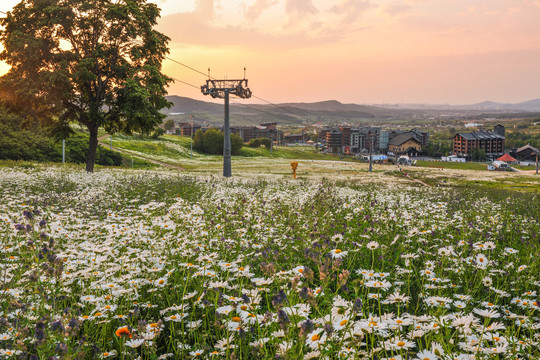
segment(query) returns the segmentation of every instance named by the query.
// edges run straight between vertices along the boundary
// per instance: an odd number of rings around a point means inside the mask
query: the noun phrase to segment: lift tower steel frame
[[[231,162],[231,147],[230,134],[229,111],[229,95],[231,94],[244,99],[250,98],[252,94],[251,90],[248,87],[248,80],[244,78],[240,80],[221,80],[209,79],[206,81],[206,85],[201,86],[201,90],[204,95],[209,95],[213,98],[221,98],[225,100],[224,121],[224,135],[223,158],[223,177],[232,177]]]

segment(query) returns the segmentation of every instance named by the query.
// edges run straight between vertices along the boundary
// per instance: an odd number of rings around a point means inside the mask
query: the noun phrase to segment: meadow
[[[319,177],[299,179],[237,176],[226,180],[214,175],[185,175],[173,172],[102,169],[93,174],[72,168],[0,166],[0,227],[2,255],[0,259],[0,358],[49,359],[395,359],[427,360],[438,359],[539,359],[540,325],[538,295],[540,284],[540,198],[537,192],[521,192],[479,187],[429,187],[406,181],[372,183]]]
[[[113,147],[132,155],[151,160],[155,160],[178,166],[192,171],[196,171],[204,164],[203,168],[221,166],[222,162],[222,155],[211,155],[200,153],[196,150],[190,151],[191,139],[185,136],[168,135],[164,135],[156,139],[141,138],[136,136],[116,135],[113,138]],[[264,147],[254,148],[244,146],[240,151],[239,156],[233,156],[234,161],[261,163],[261,158],[272,159],[286,159],[323,160],[334,160],[339,157],[318,152],[313,146],[276,146],[272,152]],[[107,143],[108,139],[104,137],[103,144]]]

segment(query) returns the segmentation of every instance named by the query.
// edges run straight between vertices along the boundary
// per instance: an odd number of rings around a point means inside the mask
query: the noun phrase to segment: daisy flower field
[[[408,359],[413,360],[540,359],[540,197],[536,194],[461,187],[451,188],[373,185],[317,180],[222,179],[210,176],[194,177],[168,173],[101,170],[93,174],[75,170],[22,168],[0,168],[0,359]]]

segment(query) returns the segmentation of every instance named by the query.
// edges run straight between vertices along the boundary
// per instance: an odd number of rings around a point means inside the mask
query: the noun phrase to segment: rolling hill
[[[422,119],[446,118],[450,115],[457,117],[485,114],[496,114],[528,112],[540,112],[540,99],[514,104],[507,104],[488,101],[475,104],[454,106],[426,105],[419,109],[407,109],[407,104],[400,108],[390,108],[352,104],[345,104],[335,100],[322,101],[310,103],[248,104],[232,100],[230,106],[231,124],[238,125],[253,125],[268,122],[277,122],[281,125],[295,126],[318,123],[329,124],[348,123],[352,125],[366,124],[375,125],[391,122],[406,122],[410,120],[418,121]],[[166,98],[174,104],[166,112],[169,116],[178,120],[189,121],[190,114],[199,122],[210,124],[220,124],[223,120],[223,104],[204,101],[173,95]]]

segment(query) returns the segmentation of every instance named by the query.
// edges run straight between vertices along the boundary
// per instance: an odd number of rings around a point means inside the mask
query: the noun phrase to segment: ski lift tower
[[[250,98],[252,94],[251,90],[248,87],[248,81],[245,77],[245,67],[244,69],[244,78],[240,80],[218,80],[209,78],[206,82],[206,85],[201,86],[201,90],[204,95],[209,95],[213,98],[219,98],[224,99],[225,103],[224,118],[224,136],[223,159],[223,177],[232,177],[231,162],[231,146],[230,135],[229,112],[229,95],[233,95],[245,99]]]

